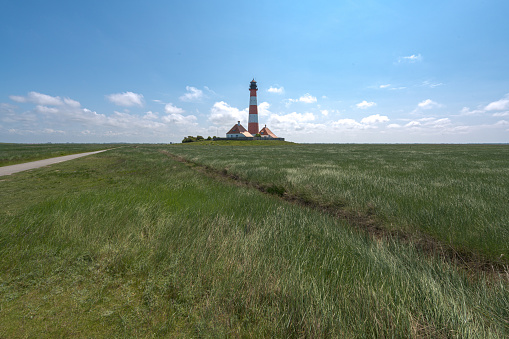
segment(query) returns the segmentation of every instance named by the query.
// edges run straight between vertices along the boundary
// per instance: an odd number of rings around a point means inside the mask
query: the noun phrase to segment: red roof
[[[259,134],[263,136],[269,136],[273,138],[277,138],[277,136],[265,126],[265,127],[260,130]]]
[[[242,134],[247,137],[252,137],[252,136],[243,126],[239,124],[235,124],[230,130],[230,131],[225,134]]]

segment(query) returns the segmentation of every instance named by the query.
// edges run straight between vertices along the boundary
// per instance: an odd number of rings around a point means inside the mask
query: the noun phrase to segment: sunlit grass
[[[114,150],[51,167],[14,175],[1,182],[0,200],[13,202],[0,207],[0,337],[219,337],[228,336],[285,337],[503,337],[508,335],[509,295],[507,280],[481,276],[470,277],[438,259],[426,259],[410,246],[403,246],[395,242],[377,242],[362,236],[341,221],[314,210],[300,207],[254,190],[211,179],[159,152],[169,147],[148,145]]]
[[[509,256],[509,145],[295,145],[291,147],[252,148],[215,148],[213,152],[205,148],[190,148],[185,145],[175,145],[170,151],[188,159],[220,170],[224,169],[251,182],[281,187],[288,193],[325,205],[341,206],[346,209],[375,213],[379,219],[384,221],[386,227],[410,232],[417,230],[428,234],[446,244],[452,244],[457,250],[480,253],[494,260],[503,260]]]

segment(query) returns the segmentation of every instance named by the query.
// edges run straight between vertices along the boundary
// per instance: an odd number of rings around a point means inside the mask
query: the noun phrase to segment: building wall
[[[244,138],[246,137],[242,134],[227,134],[227,138]]]
[[[226,140],[230,139],[245,140],[272,140],[285,141],[285,138],[273,138],[255,137],[246,137],[242,135],[241,135],[237,137],[234,136],[239,134],[233,134],[233,136],[232,138],[230,134],[227,134],[227,138],[223,138],[217,137],[213,140]]]

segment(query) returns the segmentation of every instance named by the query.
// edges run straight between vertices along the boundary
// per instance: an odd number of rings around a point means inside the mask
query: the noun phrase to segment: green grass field
[[[479,253],[493,261],[509,263],[509,157],[509,145],[299,145],[264,148],[216,147],[213,152],[205,148],[175,145],[170,152],[197,163],[221,170],[267,187],[277,187],[279,191],[324,206],[338,206],[344,210],[373,214],[389,229],[401,230],[407,233],[418,231],[427,234],[458,251],[469,253]]]
[[[0,178],[0,337],[288,337],[419,337],[500,338],[509,336],[509,278],[505,275],[467,272],[439,257],[425,256],[410,244],[403,244],[396,240],[374,240],[339,219],[315,209],[300,206],[220,177],[208,177],[192,166],[173,160],[166,152],[176,153],[248,178],[281,185],[287,190],[310,189],[310,198],[360,209],[368,208],[355,194],[341,197],[332,189],[317,190],[338,179],[337,166],[350,154],[350,171],[344,175],[359,193],[368,173],[357,168],[370,167],[375,174],[382,158],[390,162],[375,146],[349,146],[343,150],[325,145],[303,145],[260,147],[240,147],[139,145],[121,148],[40,169]],[[426,162],[414,153],[424,152],[423,157],[438,158],[418,148],[407,154],[401,150],[392,156],[392,170],[412,177]],[[383,199],[371,192],[372,204]],[[375,213],[383,213],[383,208],[374,205]],[[498,164],[498,173],[503,172],[503,164]],[[250,158],[256,160],[248,171]],[[425,186],[420,177],[415,182]],[[326,176],[328,168],[333,179]],[[490,183],[489,174],[483,181]]]
[[[123,144],[54,144],[18,144],[0,143],[0,166],[6,166],[55,157],[79,153],[88,152],[123,146],[126,146]]]

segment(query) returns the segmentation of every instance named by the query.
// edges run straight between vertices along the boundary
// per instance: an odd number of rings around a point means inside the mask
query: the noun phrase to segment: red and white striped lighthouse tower
[[[257,102],[257,88],[256,81],[253,79],[250,84],[250,98],[249,113],[248,128],[248,132],[254,136],[255,134],[259,133],[258,117]]]

